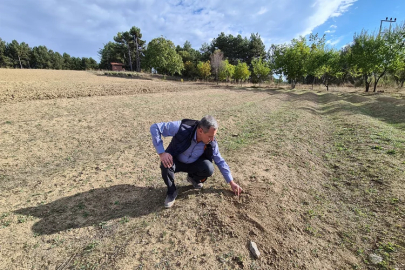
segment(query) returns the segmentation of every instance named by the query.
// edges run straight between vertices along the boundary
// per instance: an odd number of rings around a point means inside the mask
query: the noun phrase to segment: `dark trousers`
[[[167,194],[170,195],[176,191],[176,187],[174,181],[175,177],[174,174],[178,172],[187,172],[188,176],[192,177],[194,181],[201,182],[201,180],[205,179],[213,174],[214,170],[214,167],[211,161],[203,158],[200,158],[193,163],[186,164],[179,161],[173,157],[173,166],[169,168],[165,168],[161,162],[160,166],[163,179],[168,188]]]

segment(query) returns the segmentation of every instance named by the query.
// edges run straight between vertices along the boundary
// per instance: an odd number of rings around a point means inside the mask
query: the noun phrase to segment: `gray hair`
[[[198,126],[202,128],[204,132],[204,133],[208,132],[211,127],[213,127],[215,130],[218,129],[218,124],[216,120],[213,116],[209,115],[205,115],[200,121]]]

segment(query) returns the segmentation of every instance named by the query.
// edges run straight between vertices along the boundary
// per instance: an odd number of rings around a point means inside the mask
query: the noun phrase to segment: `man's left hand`
[[[243,190],[240,186],[233,181],[232,181],[228,184],[230,184],[232,190],[234,191],[235,195],[239,196],[240,194]]]

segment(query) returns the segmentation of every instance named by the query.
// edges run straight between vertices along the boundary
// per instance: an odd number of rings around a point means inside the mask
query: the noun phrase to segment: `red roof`
[[[125,64],[120,63],[116,63],[112,62],[109,64],[114,65],[118,65],[122,66]]]

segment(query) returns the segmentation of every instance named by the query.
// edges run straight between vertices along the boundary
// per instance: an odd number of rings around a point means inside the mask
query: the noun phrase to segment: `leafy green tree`
[[[62,69],[65,70],[70,70],[71,68],[71,56],[69,54],[65,53],[64,52],[62,56],[63,60]]]
[[[84,69],[82,65],[82,59],[78,57],[71,57],[71,66],[72,70],[82,70]]]
[[[184,64],[184,70],[182,74],[187,77],[192,78],[197,77],[198,75],[197,67],[196,66],[193,62],[189,61],[186,61]]]
[[[211,47],[208,43],[204,42],[199,50],[201,56],[200,61],[206,61],[210,59],[210,55],[213,53],[213,49],[211,52]]]
[[[132,37],[133,41],[133,45],[135,53],[135,61],[136,71],[139,72],[141,71],[141,56],[143,55],[142,51],[143,52],[145,44],[145,41],[140,38],[142,38],[142,34],[140,28],[133,26],[130,30],[129,32]]]
[[[59,70],[63,69],[63,58],[61,54],[57,52],[53,52],[52,50],[48,50],[50,51],[48,52],[50,57],[51,67],[53,69]]]
[[[252,71],[253,69],[252,76],[252,82],[255,83],[259,83],[263,81],[269,77],[270,73],[270,69],[267,64],[268,63],[263,62],[262,58],[257,58],[252,60]]]
[[[8,57],[7,52],[7,43],[0,38],[0,67],[8,67],[12,66],[12,62],[10,58]]]
[[[306,67],[307,75],[311,77],[312,79],[312,90],[316,78],[321,78],[322,74],[321,68],[325,61],[326,61],[325,56],[325,36],[324,34],[322,38],[319,38],[318,34],[310,34],[309,38],[309,42],[311,43],[309,46],[310,49],[307,61],[306,62]]]
[[[399,58],[393,66],[391,72],[398,86],[402,88],[404,86],[405,78],[405,59],[404,57],[401,61]]]
[[[233,53],[231,57],[227,57],[230,59],[230,62],[234,64],[239,63],[239,61],[244,62],[250,61],[249,60],[249,42],[247,38],[242,38],[242,37],[239,33],[231,42],[233,50]]]
[[[228,59],[224,60],[219,71],[219,80],[222,81],[230,81],[232,77],[233,78],[235,71],[235,66],[229,63]]]
[[[29,65],[29,55],[31,50],[28,45],[24,42],[23,41],[20,45],[16,40],[12,40],[12,42],[8,44],[7,49],[8,56],[13,60],[14,66],[20,65],[18,66],[21,68],[30,66]]]
[[[323,59],[322,63],[319,68],[318,74],[322,75],[321,76],[322,81],[324,85],[327,89],[327,92],[330,84],[333,80],[337,78],[341,78],[343,76],[343,72],[341,68],[340,61],[340,53],[337,51],[333,49],[324,52]]]
[[[265,46],[262,41],[260,36],[258,33],[254,34],[252,33],[249,40],[248,51],[248,57],[247,64],[250,66],[253,60],[254,59],[259,58],[264,59],[266,56]]]
[[[211,75],[211,67],[210,62],[208,59],[206,62],[202,62],[200,61],[197,65],[197,69],[200,76],[202,78],[205,80]]]
[[[175,46],[172,41],[166,39],[162,37],[153,39],[149,42],[145,51],[145,63],[148,68],[152,68],[156,69],[159,73],[164,74],[168,74],[172,75],[176,73],[181,74],[182,70],[184,69],[184,65],[182,61],[181,56],[177,54]]]
[[[189,62],[193,62],[196,65],[201,59],[201,53],[198,51],[192,48],[191,43],[188,41],[186,41],[182,47],[178,45],[176,48],[176,52],[182,57],[183,63]]]
[[[388,72],[392,75],[396,82],[399,87],[403,87],[405,80],[405,22],[398,25],[393,29],[392,33],[388,32],[386,35],[386,39],[389,45],[389,53],[394,54],[393,60],[391,62],[388,68]]]
[[[122,59],[122,62],[126,62],[132,72],[133,70],[133,59],[135,59],[135,70],[140,73],[141,69],[141,57],[142,59],[145,43],[145,41],[141,39],[142,35],[141,30],[137,27],[133,26],[129,31],[123,32],[118,32],[116,36],[114,36],[115,46],[108,44],[104,46],[105,52],[99,50],[99,55],[105,53],[107,58],[118,58]],[[108,67],[110,62],[107,63],[105,57],[100,66],[104,68]]]
[[[89,70],[97,68],[95,64],[95,60],[91,58],[84,57],[82,58],[81,59],[81,66],[83,70]]]
[[[176,47],[176,52],[179,54],[182,59],[183,63],[188,62],[193,62],[192,56],[191,56],[189,52],[184,50],[180,50],[178,51]]]
[[[242,82],[248,79],[251,74],[251,72],[250,72],[247,64],[243,62],[238,62],[238,63],[235,68],[234,74],[234,78],[235,80],[240,82],[242,86]]]
[[[341,69],[342,72],[341,79],[342,82],[349,82],[354,83],[354,77],[352,72],[351,63],[351,49],[349,45],[345,45],[340,51],[339,61],[339,65]]]
[[[31,55],[31,65],[33,68],[40,69],[47,69],[51,68],[51,64],[50,57],[48,50],[46,46],[37,46],[33,47]]]
[[[274,73],[281,75],[285,75],[291,84],[292,89],[294,89],[297,82],[304,77],[307,73],[306,67],[307,67],[306,63],[309,56],[310,48],[307,46],[305,37],[301,37],[298,39],[293,39],[290,44],[272,45],[269,51],[269,55],[270,65]]]
[[[351,60],[353,72],[359,74],[363,77],[366,89],[365,91],[368,92],[372,80],[374,79],[374,91],[375,93],[378,82],[382,76],[384,76],[399,56],[398,51],[400,45],[389,37],[385,36],[389,34],[381,35],[370,34],[364,30],[359,34],[355,34],[353,39],[353,44],[351,47]]]
[[[118,32],[116,37],[115,35],[114,37],[114,41],[118,43],[121,46],[117,46],[117,48],[124,56],[124,58],[127,62],[130,67],[130,70],[133,71],[132,62],[132,56],[133,52],[131,52],[131,44],[133,44],[133,42],[131,34],[127,31],[128,32]]]
[[[100,57],[100,63],[99,65],[101,69],[110,69],[110,63],[113,62],[124,63],[124,59],[123,54],[121,54],[120,48],[121,48],[120,44],[118,44],[113,42],[109,42],[106,44],[104,44],[104,48],[99,50],[98,53]]]
[[[224,57],[228,59],[231,64],[236,64],[240,61],[245,62],[249,60],[249,48],[250,44],[248,39],[244,38],[240,35],[234,36],[230,34],[227,37],[222,31],[217,38],[213,39],[210,46],[209,46],[207,51],[209,51],[212,53],[217,49],[222,50]],[[252,48],[254,47],[253,44],[257,41],[252,41]]]

